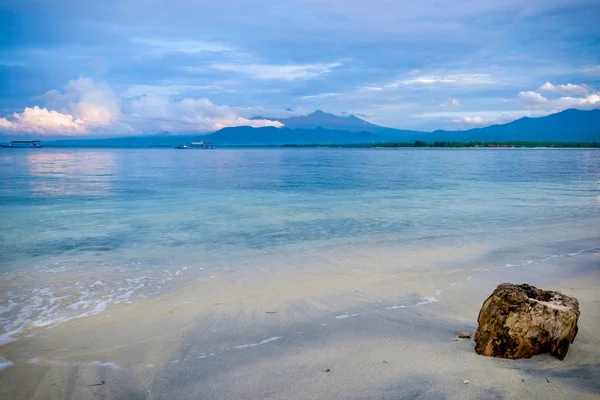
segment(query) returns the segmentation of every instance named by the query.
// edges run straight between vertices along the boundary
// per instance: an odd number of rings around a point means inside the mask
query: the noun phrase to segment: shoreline
[[[407,240],[400,245],[383,236],[372,243],[359,245],[341,242],[304,244],[299,248],[295,245],[279,246],[276,253],[259,249],[249,249],[238,253],[229,253],[232,264],[245,259],[243,265],[234,266],[226,259],[215,259],[199,265],[185,263],[173,269],[151,268],[141,272],[138,267],[106,269],[102,266],[81,269],[81,265],[57,265],[25,271],[6,272],[1,276],[4,292],[11,293],[5,313],[11,312],[15,323],[22,320],[9,331],[0,332],[0,346],[11,343],[25,336],[78,319],[101,316],[115,307],[127,307],[140,301],[155,301],[164,296],[168,298],[174,293],[196,287],[201,288],[214,297],[219,297],[218,291],[234,293],[240,284],[247,291],[252,290],[257,294],[264,285],[287,285],[301,277],[303,281],[294,283],[296,291],[301,289],[304,293],[317,295],[331,291],[341,293],[352,291],[353,280],[363,282],[366,287],[402,277],[408,279],[408,284],[394,287],[394,295],[407,294],[414,286],[423,289],[422,297],[435,297],[449,285],[440,280],[473,268],[474,274],[489,269],[524,266],[534,262],[545,262],[555,257],[569,257],[593,249],[588,246],[594,243],[583,234],[579,240],[589,244],[584,248],[565,247],[560,255],[553,254],[547,255],[537,250],[529,255],[495,257],[489,260],[483,258],[475,265],[472,260],[490,252],[505,252],[519,243],[518,239],[504,239],[500,248],[497,236],[539,235],[546,227],[529,226],[488,232],[478,235],[477,241],[470,237],[455,236]],[[582,221],[574,226],[570,223],[557,223],[552,226],[562,236],[577,235],[579,230],[593,232],[595,221]],[[278,291],[273,301],[296,301],[298,296],[275,288],[268,289]],[[21,291],[20,298],[28,301],[33,295],[34,303],[15,303],[19,297],[15,291],[21,284],[27,292]],[[540,245],[538,240],[528,243],[534,249]],[[10,322],[11,315],[5,314],[3,323]],[[402,259],[402,265],[394,265],[396,259]],[[32,313],[37,307],[42,311],[39,315]],[[75,298],[73,293],[81,291],[81,295]],[[48,313],[47,308],[56,312]]]
[[[308,278],[316,272],[296,270],[264,276],[265,280],[247,280],[211,289],[211,283],[196,282],[178,292],[130,305],[124,304],[95,316],[67,322],[0,348],[0,353],[13,364],[0,372],[0,388],[11,396],[38,397],[25,389],[31,383],[39,395],[55,382],[47,398],[61,398],[62,389],[74,398],[119,397],[127,393],[143,398],[148,391],[157,397],[234,399],[246,396],[276,398],[401,398],[411,393],[433,398],[479,398],[490,389],[508,398],[578,397],[591,399],[600,394],[600,385],[588,381],[600,364],[600,342],[596,338],[600,322],[595,289],[600,282],[600,249],[596,248],[562,254],[555,252],[534,260],[526,254],[510,258],[513,262],[489,268],[484,264],[474,270],[427,268],[416,274],[409,269],[399,274],[391,264],[369,274],[349,270],[347,276],[329,271],[304,282],[296,277]],[[471,342],[456,339],[458,331],[474,331],[479,307],[497,284],[505,281],[526,282],[536,286],[565,292],[578,298],[581,304],[580,333],[563,363],[544,355],[512,362],[476,356]],[[574,388],[567,383],[573,379],[586,387]],[[456,258],[457,263],[472,257],[470,252]],[[89,385],[105,381],[101,388],[90,389]],[[431,254],[432,260],[441,256],[443,252]],[[545,373],[551,378],[551,385],[542,377]],[[461,384],[464,379],[470,380],[470,385]]]

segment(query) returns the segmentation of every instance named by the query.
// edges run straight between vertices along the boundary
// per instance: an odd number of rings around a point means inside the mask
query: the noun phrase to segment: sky
[[[405,130],[463,129],[507,122],[525,116],[542,116],[569,108],[600,109],[600,5],[598,0],[527,0],[451,1],[429,0],[211,0],[103,0],[0,0],[0,133],[45,136],[112,136],[211,132],[227,126],[283,126],[276,118],[306,114],[318,109],[340,115],[353,114],[376,124]]]

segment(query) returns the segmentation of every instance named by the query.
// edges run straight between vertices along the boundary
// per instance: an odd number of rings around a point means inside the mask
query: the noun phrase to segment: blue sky
[[[461,129],[505,122],[527,115],[541,116],[568,108],[600,109],[600,3],[596,0],[494,0],[485,2],[424,0],[414,1],[355,0],[203,1],[62,1],[4,0],[0,6],[0,131],[41,135],[97,135],[208,132],[224,126],[246,125],[281,125],[276,118],[305,114],[318,109],[339,114],[355,114],[375,124],[406,129]],[[249,120],[256,114],[270,119],[261,121]]]

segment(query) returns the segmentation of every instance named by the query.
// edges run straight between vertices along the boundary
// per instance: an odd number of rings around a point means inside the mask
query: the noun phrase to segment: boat
[[[176,145],[175,148],[180,149],[215,149],[215,145],[214,145],[210,143],[205,143],[202,141],[198,142],[192,142],[188,144]]]
[[[41,141],[37,140],[12,140],[14,141],[10,141],[8,145],[4,144],[1,144],[0,146],[4,148],[43,148]]]

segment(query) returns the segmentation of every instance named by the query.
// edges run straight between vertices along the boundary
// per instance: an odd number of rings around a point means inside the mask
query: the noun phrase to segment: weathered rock
[[[476,344],[475,350],[480,355],[514,359],[523,358],[528,358],[534,355],[548,352],[562,361],[567,353],[570,345],[574,340],[578,330],[577,323],[580,313],[577,299],[554,291],[545,291],[526,284],[518,285],[503,283],[498,286],[492,294],[484,303],[480,311],[478,319],[478,328],[474,337]]]
[[[470,332],[462,331],[458,333],[458,337],[461,338],[466,339],[470,339],[471,337],[471,336]]]

